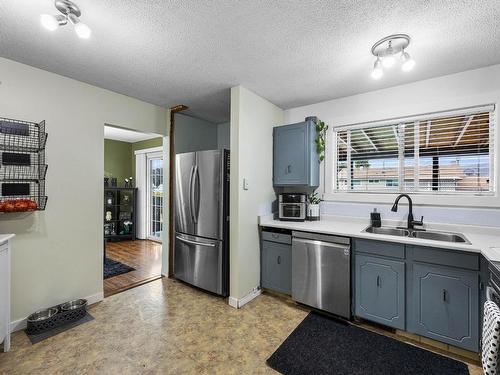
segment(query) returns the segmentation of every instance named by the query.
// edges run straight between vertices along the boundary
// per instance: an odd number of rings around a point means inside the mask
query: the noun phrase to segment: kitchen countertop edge
[[[500,229],[488,227],[472,227],[447,225],[447,229],[450,231],[461,233],[469,240],[471,244],[464,244],[431,240],[376,234],[364,232],[364,229],[369,226],[369,220],[358,218],[339,216],[325,216],[319,221],[306,221],[302,222],[282,221],[274,219],[272,215],[259,216],[258,224],[262,227],[272,227],[284,229],[311,232],[357,238],[400,243],[404,244],[478,253],[481,253],[487,260],[495,262],[500,262]],[[442,230],[440,227],[434,230]],[[434,229],[434,227],[430,227],[427,229]]]

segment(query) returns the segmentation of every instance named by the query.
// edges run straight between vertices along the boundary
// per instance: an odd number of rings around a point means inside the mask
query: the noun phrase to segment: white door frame
[[[136,186],[140,188],[139,190],[146,190],[147,174],[147,162],[146,154],[153,152],[163,152],[163,159],[164,191],[169,191],[169,164],[170,156],[169,137],[164,135],[163,140],[163,146],[139,150],[135,151],[136,161]],[[163,210],[164,213],[162,233],[162,275],[168,276],[169,262],[169,240],[169,215],[165,216],[169,209],[168,203],[170,199],[164,199]],[[146,239],[146,228],[144,224],[147,219],[146,206],[147,208],[147,194],[142,194],[142,191],[139,191],[138,200],[138,213],[139,225],[137,233],[137,238]],[[141,233],[142,237],[139,236]]]
[[[163,150],[159,151],[155,151],[146,153],[146,187],[147,191],[146,196],[146,214],[147,218],[146,223],[146,237],[150,240],[156,241],[158,242],[162,242],[162,237],[158,238],[151,235],[152,230],[151,225],[152,214],[151,205],[151,176],[150,161],[153,159],[163,159]],[[163,224],[162,226],[162,232],[163,230]],[[165,196],[162,198],[165,199]]]

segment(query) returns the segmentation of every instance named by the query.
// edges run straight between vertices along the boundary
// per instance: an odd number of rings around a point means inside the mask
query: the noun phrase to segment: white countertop
[[[299,222],[274,220],[272,215],[258,217],[260,226],[281,228],[285,229],[320,233],[367,239],[441,248],[480,253],[491,261],[496,261],[500,262],[500,228],[430,223],[423,227],[428,230],[455,232],[462,234],[469,240],[471,244],[457,243],[377,234],[368,233],[363,231],[370,224],[369,219],[326,215],[322,216],[320,221],[312,221]],[[383,226],[405,226],[403,222],[396,222],[383,220]]]
[[[16,234],[0,234],[0,243],[2,243],[11,239],[16,236],[14,235]]]

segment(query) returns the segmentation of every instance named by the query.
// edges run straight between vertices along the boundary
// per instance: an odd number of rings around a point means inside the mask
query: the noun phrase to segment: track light
[[[379,79],[383,76],[382,62],[381,62],[380,58],[377,57],[377,59],[374,64],[374,67],[371,74],[373,78],[378,80]]]
[[[81,38],[86,39],[90,37],[91,33],[91,29],[85,24],[80,21],[81,12],[76,4],[69,0],[56,0],[54,4],[56,8],[61,14],[55,16],[46,14],[41,15],[40,20],[42,25],[49,30],[54,31],[60,26],[66,25],[70,21],[74,26],[76,34]]]
[[[415,67],[415,62],[405,50],[408,46],[410,42],[410,37],[405,34],[394,34],[380,40],[373,45],[371,52],[377,58],[374,65],[371,75],[373,79],[380,79],[383,75],[383,68],[390,68],[396,64],[396,55],[401,52],[401,69],[406,72],[411,70]]]
[[[78,17],[74,16],[73,14],[69,14],[68,17],[71,22],[74,26],[76,34],[81,38],[86,39],[90,38],[91,32],[91,31],[89,27],[85,24],[80,21]]]
[[[402,65],[401,67],[404,72],[407,72],[413,69],[416,63],[415,62],[408,53],[403,50],[401,56]]]

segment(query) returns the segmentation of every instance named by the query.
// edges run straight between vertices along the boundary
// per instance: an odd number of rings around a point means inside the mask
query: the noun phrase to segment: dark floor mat
[[[122,274],[130,272],[135,270],[135,268],[129,266],[118,261],[109,258],[105,258],[104,265],[104,279],[105,279],[116,276]]]
[[[303,374],[368,375],[423,375],[469,375],[469,370],[466,364],[364,329],[326,317],[312,311],[299,325],[267,361],[268,365],[280,373],[288,375]]]
[[[88,312],[85,316],[77,321],[66,324],[55,328],[48,331],[37,334],[30,334],[26,333],[32,344],[35,344],[56,335],[63,332],[80,325],[90,321],[94,320],[93,316],[91,316]]]

